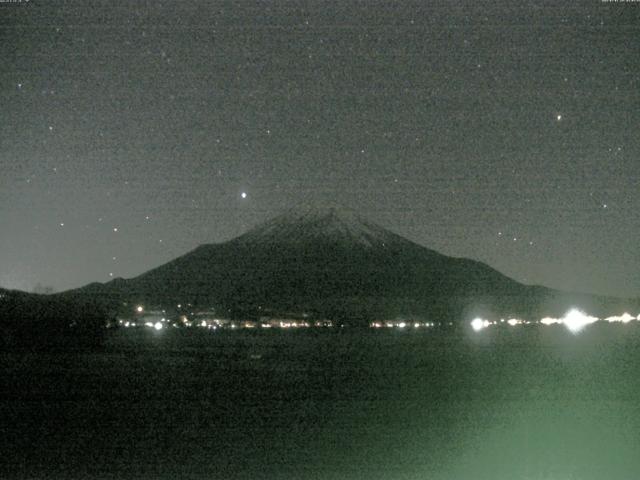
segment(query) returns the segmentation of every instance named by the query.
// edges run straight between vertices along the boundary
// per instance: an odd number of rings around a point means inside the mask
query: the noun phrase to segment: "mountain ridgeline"
[[[106,328],[112,317],[107,305],[95,302],[92,296],[45,295],[0,289],[0,351],[7,349],[35,350],[56,349],[96,348],[102,345],[106,332]]]
[[[606,315],[623,308],[635,307],[638,302],[581,294],[570,294],[542,287],[522,285],[482,263],[468,259],[448,257],[403,238],[349,211],[326,209],[294,209],[259,226],[228,242],[204,245],[170,262],[131,279],[117,279],[105,284],[93,284],[65,294],[77,296],[89,296],[107,305],[136,304],[173,305],[179,303],[190,303],[196,308],[211,308],[233,318],[256,318],[267,315],[307,315],[313,318],[326,318],[347,323],[363,324],[373,320],[403,317],[417,317],[439,321],[463,321],[473,316],[539,318],[545,315],[563,315],[570,307],[579,306],[594,314]]]

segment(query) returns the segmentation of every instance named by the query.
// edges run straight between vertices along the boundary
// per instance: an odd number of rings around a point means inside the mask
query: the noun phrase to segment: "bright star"
[[[246,197],[247,199],[247,194],[246,192],[242,192],[241,194],[241,198],[245,199]]]

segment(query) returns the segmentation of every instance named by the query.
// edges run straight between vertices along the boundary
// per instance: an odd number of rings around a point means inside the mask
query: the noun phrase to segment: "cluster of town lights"
[[[262,329],[277,328],[287,329],[291,328],[332,327],[333,323],[329,321],[318,321],[314,322],[302,321],[284,321],[280,320],[267,322],[269,323],[250,321],[233,321],[218,319],[208,320],[204,320],[196,322],[182,319],[177,321],[172,321],[162,318],[161,320],[153,321],[138,322],[130,320],[119,320],[119,325],[128,328],[133,328],[143,326],[157,330],[161,330],[166,327],[191,327],[211,330],[224,329],[245,329],[264,328]]]
[[[407,328],[412,327],[416,329],[421,328],[426,328],[435,327],[437,323],[431,322],[420,322],[398,321],[394,321],[378,322],[380,321],[370,323],[370,327],[375,328],[396,328],[403,329]]]
[[[216,317],[212,311],[206,312],[192,312],[180,315],[175,318],[168,318],[166,310],[151,310],[142,305],[135,305],[134,310],[135,314],[133,318],[119,320],[119,324],[126,328],[133,328],[141,326],[159,330],[169,327],[192,327],[210,330],[227,329],[270,329],[331,328],[338,325],[329,319],[313,320],[309,319],[307,314],[302,314],[299,319],[263,317],[258,320],[233,320]],[[384,328],[403,329],[423,329],[446,325],[452,326],[452,322],[439,323],[421,321],[417,319],[403,319],[399,318],[393,320],[373,321],[368,324],[370,328],[379,329]],[[178,310],[182,308],[183,304],[177,304]],[[187,304],[188,308],[193,305]]]
[[[546,326],[557,324],[563,325],[573,333],[577,333],[590,324],[600,321],[611,323],[628,323],[632,321],[640,321],[640,315],[635,317],[626,312],[620,316],[612,316],[605,318],[599,318],[588,315],[577,309],[572,309],[561,318],[546,317],[537,322],[530,321],[513,318],[507,320],[503,319],[499,321],[492,321],[480,318],[476,318],[471,321],[471,326],[474,331],[480,331],[488,327],[505,323],[511,326],[526,324],[533,324],[538,323]]]
[[[189,317],[182,315],[177,319],[171,320],[165,317],[165,310],[149,312],[140,304],[134,308],[138,319],[119,320],[119,324],[125,327],[131,327],[144,326],[159,331],[167,327],[197,327],[212,330],[222,329],[273,328],[287,329],[292,328],[333,327],[334,323],[329,320],[306,320],[280,319],[264,317],[259,320],[249,321],[239,321],[216,318],[207,313],[197,313]],[[604,318],[593,317],[575,308],[568,311],[562,318],[545,317],[537,321],[526,320],[514,318],[495,320],[490,320],[478,317],[469,322],[471,327],[476,333],[491,326],[506,325],[513,327],[520,325],[538,324],[547,326],[556,324],[563,325],[573,333],[578,333],[587,326],[596,322],[621,323],[625,324],[634,321],[640,321],[640,315],[636,316],[625,313],[619,316],[612,316]],[[369,323],[370,327],[376,329],[384,328],[415,329],[431,328],[444,325],[454,325],[450,322],[446,323],[425,322],[397,319],[399,320],[376,321]]]
[[[122,318],[117,321],[118,325],[127,328],[145,327],[159,331],[170,327],[183,328],[188,328],[192,327],[210,330],[229,329],[281,328],[282,329],[319,327],[323,328],[335,326],[331,320],[287,319],[264,317],[259,320],[233,320],[222,318],[217,318],[210,312],[191,312],[191,315],[180,315],[174,319],[168,316],[166,310],[148,310],[142,305],[136,305],[134,309],[135,315],[131,318]],[[183,305],[178,304],[178,309]]]

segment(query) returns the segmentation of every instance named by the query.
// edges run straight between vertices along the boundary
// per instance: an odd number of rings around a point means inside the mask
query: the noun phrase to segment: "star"
[[[562,115],[560,114],[559,113],[556,117],[557,121],[561,121],[562,119]]]
[[[48,127],[49,131],[53,131],[53,126],[49,125]]]
[[[65,224],[62,222],[58,225],[60,225],[60,227],[64,227]]]
[[[248,198],[247,197],[247,193],[246,192],[242,192],[241,194],[241,198],[244,199]]]
[[[118,232],[118,227],[114,227],[113,230],[113,232]]]

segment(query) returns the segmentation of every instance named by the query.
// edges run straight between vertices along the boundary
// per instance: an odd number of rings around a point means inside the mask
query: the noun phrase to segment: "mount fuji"
[[[616,298],[566,293],[539,286],[524,285],[477,261],[446,256],[408,240],[348,210],[336,207],[322,208],[301,207],[293,209],[254,228],[239,237],[223,243],[202,245],[184,255],[132,279],[117,279],[104,284],[95,283],[65,294],[89,296],[111,306],[139,303],[161,305],[191,304],[195,308],[213,308],[233,317],[254,318],[264,315],[303,314],[313,317],[360,323],[372,320],[408,316],[440,320],[459,321],[475,315],[536,317],[547,315],[561,315],[569,308],[578,305],[596,314],[625,306],[630,303]]]

